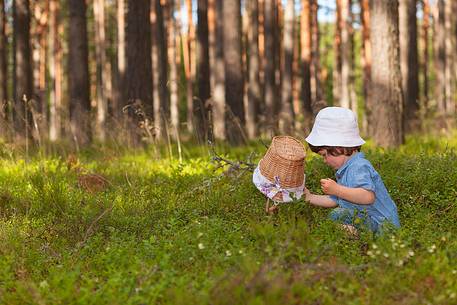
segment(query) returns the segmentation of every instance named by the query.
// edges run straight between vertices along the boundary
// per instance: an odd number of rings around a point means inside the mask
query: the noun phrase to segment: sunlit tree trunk
[[[175,139],[178,135],[177,132],[179,128],[179,108],[178,85],[178,74],[177,51],[177,45],[176,41],[177,35],[177,28],[176,21],[174,15],[175,5],[174,0],[167,1],[168,5],[167,19],[168,40],[168,52],[170,79],[170,104],[171,126],[173,130],[172,134]]]
[[[311,9],[309,0],[302,0],[301,25],[300,37],[301,43],[301,52],[300,56],[301,60],[302,82],[301,87],[301,96],[303,103],[304,118],[305,122],[305,127],[307,130],[311,128],[312,123],[313,111],[312,107],[311,84],[311,46],[312,42],[311,23]]]
[[[399,24],[400,38],[400,57],[402,77],[402,85],[404,101],[403,120],[405,133],[406,132],[417,130],[417,122],[419,106],[418,101],[418,91],[419,87],[418,78],[418,59],[417,36],[416,9],[416,0],[400,0],[399,11]]]
[[[445,72],[444,78],[445,96],[445,100],[446,114],[452,117],[456,113],[456,108],[455,93],[453,92],[454,56],[456,49],[453,42],[455,38],[456,33],[454,29],[455,25],[455,16],[456,12],[454,11],[452,6],[454,1],[445,1],[445,7],[444,11],[445,17]]]
[[[60,64],[58,54],[60,51],[60,45],[58,32],[59,22],[59,0],[51,0],[50,3],[49,30],[49,82],[50,86],[49,99],[49,137],[51,141],[58,141],[61,137],[61,112],[60,110],[62,101],[61,100],[61,95],[58,89],[60,85],[57,74],[60,69]]]
[[[234,1],[224,1],[223,6],[224,34],[223,32],[224,46],[225,80],[225,90],[226,102],[228,114],[226,123],[227,125],[227,137],[230,142],[236,144],[242,142],[244,134],[244,108],[243,104],[244,82],[242,60],[241,51],[242,53],[241,42],[241,15],[240,0]]]
[[[283,53],[282,70],[283,74],[281,96],[281,111],[279,117],[279,129],[281,133],[289,134],[292,133],[294,125],[293,122],[292,93],[293,76],[292,71],[294,44],[294,21],[295,17],[294,10],[294,0],[288,0],[284,16]]]
[[[311,0],[310,3],[311,36],[312,41],[311,46],[311,63],[310,67],[311,81],[311,88],[312,104],[313,112],[316,113],[322,108],[326,106],[326,103],[323,99],[323,94],[321,86],[320,69],[320,54],[319,45],[320,37],[318,19],[318,5],[317,0]]]
[[[30,39],[30,8],[28,0],[13,0],[13,19],[14,41],[14,82],[13,87],[14,95],[14,120],[15,132],[18,137],[27,137],[31,136],[30,132],[31,114],[29,110],[28,101],[32,98],[33,90],[33,86]]]
[[[334,46],[334,50],[335,56],[334,54],[333,76],[332,75],[333,83],[332,91],[333,97],[334,105],[339,105],[341,98],[341,42],[342,20],[341,14],[342,8],[342,0],[336,0],[336,18],[335,23]]]
[[[106,57],[106,42],[105,19],[105,9],[104,0],[94,0],[93,6],[94,12],[94,22],[96,61],[96,95],[97,105],[96,130],[97,138],[103,142],[106,138],[106,124],[108,112],[108,102],[111,98],[111,79],[109,71],[110,67]]]
[[[429,102],[429,80],[428,69],[429,63],[428,65],[429,57],[429,38],[430,16],[430,6],[428,0],[422,0],[423,19],[422,26],[422,33],[421,37],[422,41],[422,97],[422,106],[426,112],[427,111]]]
[[[69,89],[70,107],[70,119],[71,131],[73,139],[77,145],[83,145],[87,144],[91,141],[90,106],[89,76],[88,67],[88,46],[86,16],[86,5],[84,0],[69,0],[69,43],[68,66]]]
[[[383,147],[395,147],[403,143],[402,118],[402,112],[403,98],[401,86],[401,76],[399,58],[399,43],[398,4],[398,0],[387,0],[385,1],[371,1],[370,6],[372,54],[373,55],[371,80],[372,78],[372,98],[375,102],[371,105],[369,121],[373,126],[373,137],[376,143]]]
[[[167,79],[168,62],[166,36],[164,24],[164,20],[163,7],[160,0],[151,0],[151,13],[152,35],[152,60],[153,82],[154,122],[155,134],[157,138],[163,138],[166,136],[167,124],[170,114],[168,94]]]
[[[248,64],[248,96],[246,108],[246,125],[248,137],[252,139],[258,136],[258,113],[260,108],[261,98],[261,92],[259,74],[260,65],[259,48],[259,3],[255,0],[248,0],[247,5],[248,21],[249,25],[248,30]]]
[[[116,13],[117,35],[116,47],[117,49],[117,56],[114,81],[116,83],[113,87],[113,105],[112,103],[113,120],[118,123],[121,123],[122,119],[122,108],[125,103],[126,97],[124,91],[124,82],[126,70],[126,47],[125,32],[126,28],[125,21],[126,17],[125,10],[125,0],[116,0]]]
[[[351,53],[350,26],[351,28],[350,19],[350,0],[341,0],[341,46],[341,93],[340,106],[347,108],[351,108],[352,103],[350,93],[351,63]]]
[[[362,128],[364,132],[370,134],[369,128],[367,120],[366,110],[371,108],[370,102],[371,72],[371,64],[372,60],[371,53],[370,26],[370,19],[369,0],[360,0],[361,15],[362,33],[362,51],[361,60],[363,80],[364,113],[362,121]]]
[[[215,0],[215,62],[214,67],[211,68],[214,75],[214,89],[213,96],[212,117],[214,138],[222,140],[226,138],[225,109],[226,111],[225,82],[224,51],[223,28],[223,0]]]
[[[194,104],[193,108],[194,112],[194,118],[197,135],[200,141],[208,138],[208,101],[210,97],[210,80],[209,47],[208,18],[208,0],[198,0],[198,22],[197,35],[198,39],[197,54],[197,70],[198,92],[198,98],[194,100]]]
[[[276,99],[277,91],[275,75],[276,71],[275,60],[277,45],[274,34],[276,26],[275,23],[275,10],[276,0],[265,0],[264,19],[264,31],[265,49],[264,72],[265,98],[265,113],[264,113],[267,129],[275,131],[277,128],[277,114],[276,109],[278,108]]]
[[[435,4],[435,12],[434,16],[435,30],[434,38],[435,50],[435,67],[436,74],[435,93],[435,97],[437,101],[437,106],[438,112],[443,116],[446,112],[446,91],[445,82],[446,60],[446,43],[445,20],[445,0],[437,0]]]
[[[8,125],[7,113],[8,97],[7,84],[8,80],[7,73],[7,48],[8,48],[6,36],[6,25],[7,23],[5,9],[5,0],[0,0],[0,137],[7,137],[8,135],[7,125]]]
[[[187,20],[187,27],[185,35],[184,32],[184,28],[181,34],[182,48],[183,52],[184,64],[184,69],[186,80],[186,119],[187,129],[190,133],[194,131],[193,116],[193,90],[192,59],[192,46],[193,33],[192,14],[192,3],[190,0],[186,0],[182,2],[181,11],[181,20]]]

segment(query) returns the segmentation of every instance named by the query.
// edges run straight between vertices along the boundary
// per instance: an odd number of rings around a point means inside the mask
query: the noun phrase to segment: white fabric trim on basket
[[[288,202],[300,199],[303,194],[303,191],[305,183],[305,178],[302,185],[298,187],[290,188],[282,188],[280,185],[279,177],[275,175],[275,181],[271,181],[262,175],[260,171],[259,166],[257,166],[253,174],[253,182],[256,186],[259,191],[269,198],[276,202],[273,198],[277,193],[281,192],[283,198],[282,202]],[[293,193],[293,198],[289,195]]]

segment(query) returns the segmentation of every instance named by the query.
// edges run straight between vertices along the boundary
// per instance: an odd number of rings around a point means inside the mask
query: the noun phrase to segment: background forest
[[[457,0],[338,0],[334,1],[142,0],[0,0],[0,139],[0,304],[314,304],[444,304],[457,304],[457,195],[456,70]],[[265,152],[272,135],[289,134],[301,139],[308,134],[316,112],[327,105],[339,105],[356,110],[366,144],[361,148],[380,175],[397,206],[402,228],[378,236],[362,229],[356,239],[328,219],[328,211],[301,200],[281,205],[278,214],[265,214],[265,197],[253,186],[251,169]],[[321,195],[320,179],[334,177],[334,173],[317,154],[308,152],[305,160],[306,188]]]
[[[405,134],[433,127],[437,130],[450,127],[455,120],[456,96],[456,17],[451,13],[457,9],[456,1],[372,1],[371,7],[368,0],[308,1],[228,1],[206,0],[193,1],[151,0],[113,1],[52,0],[40,1],[0,1],[0,36],[0,99],[3,103],[1,134],[5,140],[33,139],[35,143],[64,140],[80,146],[95,141],[115,140],[135,145],[143,141],[176,140],[182,135],[191,135],[199,140],[227,139],[232,143],[242,143],[260,136],[269,136],[280,133],[303,134],[309,130],[314,116],[323,106],[338,105],[351,108],[358,113],[364,133],[381,146],[389,147],[403,144]]]

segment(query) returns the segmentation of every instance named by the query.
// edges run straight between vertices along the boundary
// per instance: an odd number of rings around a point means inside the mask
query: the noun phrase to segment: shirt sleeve
[[[362,188],[366,190],[374,192],[375,190],[375,185],[373,179],[373,174],[369,166],[365,164],[364,164],[351,169],[351,170],[349,174],[350,176],[348,180],[349,184],[348,187],[355,188]]]

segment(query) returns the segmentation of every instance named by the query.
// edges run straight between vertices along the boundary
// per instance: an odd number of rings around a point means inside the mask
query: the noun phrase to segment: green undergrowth
[[[368,143],[363,150],[381,175],[399,210],[402,229],[378,237],[362,230],[358,239],[349,236],[326,218],[329,210],[313,207],[303,201],[282,205],[278,214],[269,217],[264,211],[265,199],[251,183],[251,173],[212,163],[209,147],[182,144],[181,161],[176,147],[159,147],[133,151],[106,146],[98,146],[79,153],[77,166],[68,162],[68,153],[56,149],[55,153],[24,155],[3,145],[1,149],[0,172],[0,304],[457,304],[457,159],[455,138],[411,137],[401,149],[381,150]],[[231,160],[258,160],[267,150],[261,142],[254,142],[242,147],[217,146],[215,150],[221,157]],[[309,152],[306,161],[307,186],[313,192],[320,192],[319,180],[334,174],[316,155]],[[78,176],[82,173],[97,173],[107,178],[109,185],[103,192],[88,193],[78,185]]]

